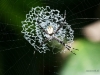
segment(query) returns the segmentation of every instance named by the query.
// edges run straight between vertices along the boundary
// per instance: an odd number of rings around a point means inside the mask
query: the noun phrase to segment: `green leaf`
[[[100,73],[100,57],[99,59],[100,55],[100,43],[95,43],[89,42],[89,41],[84,39],[81,39],[76,41],[77,43],[76,49],[77,47],[79,50],[79,52],[76,51],[76,54],[78,55],[71,55],[69,59],[67,60],[66,60],[65,64],[64,64],[62,69],[60,73],[60,75],[99,75]]]

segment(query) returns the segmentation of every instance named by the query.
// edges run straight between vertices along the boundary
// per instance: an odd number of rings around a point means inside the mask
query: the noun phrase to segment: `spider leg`
[[[50,39],[45,39],[39,46],[43,45],[43,44],[49,40]]]
[[[72,48],[75,50],[78,50],[79,52],[79,49]]]
[[[64,45],[67,46],[68,48],[72,48],[66,44]],[[77,49],[73,48],[72,49],[80,51]]]
[[[66,44],[65,43],[65,47],[74,54],[76,55],[76,53],[75,53],[69,49],[71,49],[71,47]]]
[[[55,35],[58,31],[58,30],[64,26],[65,25],[60,23],[60,25],[56,31],[54,33]]]
[[[37,21],[39,24],[40,29],[42,29],[47,35],[48,33],[49,32],[45,31],[45,29],[41,26],[39,21]]]
[[[68,49],[66,50],[68,50],[75,55],[77,54],[70,50],[72,48],[59,39],[55,37],[52,38],[54,39],[60,43]],[[76,50],[75,47],[74,49]]]
[[[58,30],[64,26],[65,25],[60,23],[60,25],[57,30],[56,30],[54,34],[58,32]],[[64,21],[66,21],[66,11],[65,9],[64,17]]]
[[[64,21],[66,21],[66,11],[65,9],[64,17]]]

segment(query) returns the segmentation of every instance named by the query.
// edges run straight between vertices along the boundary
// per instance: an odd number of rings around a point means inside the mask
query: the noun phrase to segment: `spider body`
[[[48,26],[47,29],[48,34],[52,34],[53,32],[53,27],[52,26]]]

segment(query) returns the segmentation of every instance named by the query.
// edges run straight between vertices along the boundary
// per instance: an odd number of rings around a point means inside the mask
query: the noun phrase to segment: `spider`
[[[60,29],[61,28],[65,25],[61,23],[59,23],[60,25],[55,32],[54,29],[52,26],[52,25],[47,26],[46,31],[40,24],[39,26],[41,30],[42,28],[42,32],[43,31],[49,36],[47,37],[46,38],[41,44],[40,42],[40,46],[44,43],[50,40],[55,40],[59,42],[61,44],[67,48],[67,50],[68,50],[72,53],[76,55],[75,53],[70,50],[72,48],[70,46],[65,43],[55,36],[55,35]],[[65,9],[64,17],[64,21],[66,21],[66,11]],[[75,50],[79,50],[74,48],[73,48]],[[39,20],[38,23],[39,25]]]

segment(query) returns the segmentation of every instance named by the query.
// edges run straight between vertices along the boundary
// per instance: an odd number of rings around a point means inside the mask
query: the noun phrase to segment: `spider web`
[[[68,44],[69,42],[71,47],[71,43],[73,42],[74,35],[73,37],[73,30],[72,30],[70,25],[67,24],[69,23],[65,23],[67,22],[63,20],[66,20],[60,15],[60,11],[58,10],[50,9],[50,7],[48,6],[44,7],[46,8],[42,7],[36,6],[38,7],[32,8],[29,12],[29,14],[26,14],[26,18],[23,22],[22,20],[22,26],[23,30],[21,31],[24,35],[24,37],[35,49],[36,50],[40,52],[40,53],[44,52],[42,53],[46,53],[46,49],[47,50],[51,51],[50,50],[47,45],[49,43],[45,43],[48,41],[45,42],[44,41],[48,39],[49,42],[50,41],[49,39],[51,38],[46,31],[46,30],[48,26],[52,26],[54,30],[55,34],[53,35],[58,38],[62,41],[64,41],[64,39],[66,39]],[[54,46],[53,45],[54,45],[54,43],[51,47],[54,47],[52,48],[53,54],[54,52],[53,50],[58,47]],[[57,31],[58,27],[60,27],[62,24],[63,26]],[[37,43],[39,43],[40,44],[38,47]],[[42,26],[42,30],[41,28]],[[41,44],[42,43],[42,46]],[[58,48],[59,50],[59,47]]]
[[[94,16],[95,15],[90,15],[90,13],[95,11],[95,10],[100,4],[99,5],[100,1],[98,0],[81,0],[83,1],[77,0],[66,1],[56,0],[35,0],[29,1],[25,0],[19,1],[21,0],[12,1],[14,0],[1,0],[0,5],[1,9],[0,7],[1,14],[0,12],[0,63],[0,75],[60,75],[59,71],[61,67],[63,62],[62,58],[60,54],[54,54],[51,52],[41,53],[41,54],[34,49],[23,37],[23,34],[21,33],[22,27],[21,20],[22,22],[25,18],[25,15],[30,12],[29,11],[32,7],[41,6],[49,6],[53,9],[58,9],[63,14],[66,9],[66,19],[67,23],[71,25],[71,27],[74,31],[75,40],[78,37],[82,37],[83,34],[81,32],[83,26],[92,22],[96,20]],[[80,19],[82,18],[89,18],[87,19]],[[90,19],[93,18],[95,19]]]

